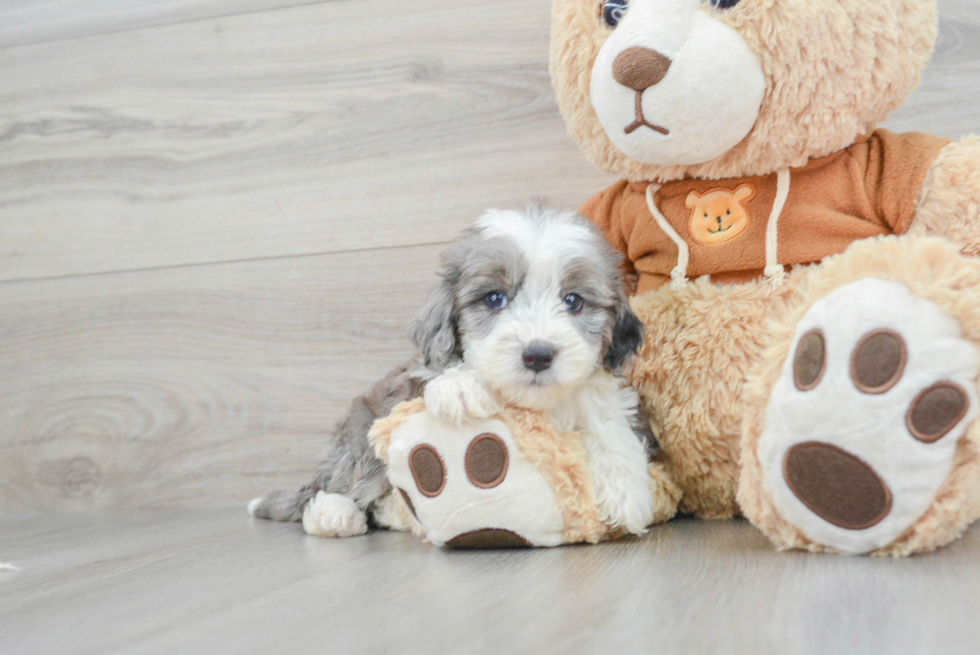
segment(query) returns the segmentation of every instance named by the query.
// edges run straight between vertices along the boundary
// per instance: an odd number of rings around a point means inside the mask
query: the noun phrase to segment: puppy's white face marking
[[[599,121],[613,144],[630,158],[645,163],[664,166],[701,164],[721,156],[747,137],[759,117],[767,82],[760,61],[740,34],[717,19],[701,0],[628,0],[628,10],[600,50],[591,72],[590,97]]]
[[[606,254],[602,251],[600,238],[585,225],[563,221],[532,221],[518,212],[492,212],[476,225],[483,239],[497,244],[497,257],[474,265],[471,277],[481,281],[475,292],[464,296],[460,318],[463,358],[488,385],[510,402],[526,407],[549,408],[589,378],[600,367],[604,346],[612,329],[614,296]],[[536,371],[526,363],[528,348],[533,344],[553,351],[549,366]],[[486,293],[503,293],[507,304],[497,309],[486,306]],[[583,298],[582,308],[567,300],[572,295]]]

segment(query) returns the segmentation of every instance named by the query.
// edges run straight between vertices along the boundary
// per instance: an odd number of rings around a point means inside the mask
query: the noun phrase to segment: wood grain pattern
[[[903,561],[777,552],[747,521],[676,521],[654,528],[642,539],[588,546],[524,551],[444,551],[405,533],[377,533],[341,541],[304,536],[299,525],[253,521],[240,510],[186,511],[131,514],[0,518],[0,551],[22,570],[0,574],[0,652],[17,654],[208,653],[543,653],[747,653],[783,655],[806,653],[973,654],[980,639],[980,527],[940,552]]]
[[[940,22],[939,36],[934,55],[923,75],[920,86],[912,95],[907,103],[894,112],[884,126],[895,131],[917,130],[955,139],[971,134],[980,134],[980,106],[976,101],[980,86],[980,17],[975,0],[939,0]]]
[[[258,493],[303,482],[324,435],[353,397],[410,351],[404,325],[423,300],[440,247],[488,206],[516,206],[537,195],[573,207],[611,180],[584,162],[558,116],[547,75],[548,3],[416,1],[190,0],[37,0],[27,3],[0,0],[0,362],[0,512],[233,505]],[[938,51],[913,99],[887,123],[894,129],[919,129],[956,137],[980,128],[980,22],[972,0],[943,0]]]
[[[117,32],[245,13],[251,13],[292,6],[318,3],[324,0],[86,0],[82,3],[77,0],[0,0],[0,49],[25,45],[88,37]]]
[[[433,284],[438,247],[413,248],[82,277],[5,285],[0,300],[0,389],[0,508],[8,511],[238,506],[257,494],[306,482],[327,430],[343,415],[350,399],[412,353],[404,329]]]
[[[7,280],[448,241],[486,207],[519,205],[536,195],[574,206],[610,180],[587,164],[567,137],[553,101],[547,69],[548,3],[495,0],[464,6],[450,0],[373,0],[368,11],[362,2],[337,1],[0,51],[0,179],[11,183],[0,185],[0,280]]]

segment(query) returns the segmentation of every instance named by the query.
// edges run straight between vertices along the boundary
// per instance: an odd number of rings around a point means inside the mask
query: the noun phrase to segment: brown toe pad
[[[509,530],[488,528],[463,533],[445,542],[447,546],[459,548],[511,548],[532,547],[531,543],[519,535]]]
[[[851,454],[833,445],[812,441],[795,445],[786,452],[783,465],[785,481],[796,497],[813,512],[828,522],[845,529],[858,530],[873,526],[885,518],[891,510],[891,493],[887,486],[870,466]]]

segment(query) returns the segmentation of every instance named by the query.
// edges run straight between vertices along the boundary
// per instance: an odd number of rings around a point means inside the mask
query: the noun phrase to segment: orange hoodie
[[[805,167],[790,170],[789,194],[777,223],[777,261],[782,266],[814,263],[830,255],[840,253],[853,241],[882,234],[902,234],[909,229],[926,175],[937,154],[950,141],[922,133],[895,134],[885,130],[879,130],[840,152],[810,161]],[[719,180],[683,180],[664,184],[653,195],[657,208],[689,250],[688,278],[710,275],[714,283],[744,282],[761,276],[766,262],[766,229],[777,193],[777,173],[766,176]],[[678,263],[679,247],[659,225],[648,206],[646,196],[647,182],[629,183],[623,179],[590,199],[579,209],[602,229],[609,241],[624,254],[639,276],[637,293],[655,289],[670,280],[670,273]]]

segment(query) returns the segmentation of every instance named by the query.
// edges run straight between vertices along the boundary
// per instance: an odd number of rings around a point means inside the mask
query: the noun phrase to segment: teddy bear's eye
[[[714,8],[723,10],[732,8],[738,4],[742,0],[709,0],[709,4]]]
[[[621,20],[627,9],[628,0],[604,0],[601,5],[601,13],[603,21],[611,28],[615,28]]]

